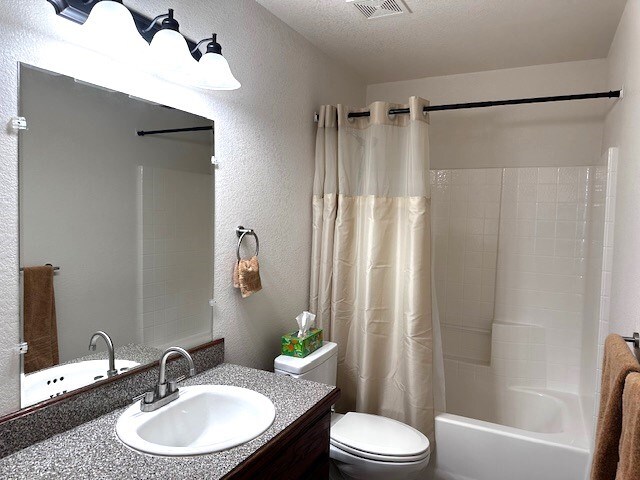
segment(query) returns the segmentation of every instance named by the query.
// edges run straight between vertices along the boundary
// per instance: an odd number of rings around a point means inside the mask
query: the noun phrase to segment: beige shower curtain
[[[338,411],[355,411],[384,415],[414,426],[433,439],[434,418],[433,367],[434,362],[432,317],[428,117],[423,111],[426,101],[412,96],[408,106],[378,102],[365,109],[351,109],[342,105],[322,107],[317,134],[313,206],[313,235],[310,307],[316,314],[327,338],[339,344],[338,383],[343,393],[337,407]],[[348,112],[371,110],[371,116],[349,120]],[[408,108],[411,114],[387,115],[390,108]]]

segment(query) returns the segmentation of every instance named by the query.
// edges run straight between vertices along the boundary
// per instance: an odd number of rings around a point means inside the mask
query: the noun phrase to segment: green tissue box
[[[282,346],[281,351],[283,355],[291,356],[301,358],[305,357],[312,353],[323,345],[323,329],[311,328],[305,337],[298,337],[296,332],[282,336]]]

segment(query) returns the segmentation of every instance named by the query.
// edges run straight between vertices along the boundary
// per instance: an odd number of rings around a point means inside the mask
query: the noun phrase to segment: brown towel
[[[616,473],[619,457],[618,447],[619,447],[622,425],[622,399],[625,380],[628,374],[632,372],[640,372],[640,365],[620,335],[610,334],[605,342],[600,403],[597,425],[596,441],[591,472],[591,480],[611,480],[616,478]]]
[[[615,480],[635,480],[640,479],[640,373],[631,373],[626,378],[624,389],[622,404],[622,427],[621,438],[619,448],[619,457],[620,459]]]
[[[241,290],[242,297],[245,298],[256,292],[260,291],[262,288],[259,270],[259,264],[257,256],[254,256],[249,259],[242,259],[234,265],[233,286]]]
[[[54,271],[52,266],[39,266],[37,267],[24,267],[24,286],[23,300],[24,310],[24,340],[28,345],[28,351],[25,355],[24,362],[24,373],[30,373],[59,364],[58,342],[55,303],[53,280]]]
[[[238,271],[239,265],[239,261],[234,264],[233,279],[233,286],[238,289],[240,288],[239,277],[239,269]]]

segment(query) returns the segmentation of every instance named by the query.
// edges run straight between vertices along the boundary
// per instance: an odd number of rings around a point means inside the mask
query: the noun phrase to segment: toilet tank
[[[294,377],[326,384],[336,386],[337,360],[337,355],[338,351],[336,343],[324,341],[322,347],[311,354],[304,358],[300,358],[282,355],[278,356],[274,362],[274,373],[288,375]]]

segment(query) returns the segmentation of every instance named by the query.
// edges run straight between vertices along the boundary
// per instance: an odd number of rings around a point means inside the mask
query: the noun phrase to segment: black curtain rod
[[[195,131],[213,131],[214,127],[212,126],[205,126],[203,127],[194,127],[174,129],[157,130],[149,131],[137,131],[137,135],[140,136],[161,134],[170,133],[192,132]]]
[[[603,98],[621,98],[621,90],[615,91],[582,94],[543,97],[477,102],[452,104],[448,105],[428,106],[424,107],[424,112],[428,112],[467,109],[492,107],[496,106],[515,105],[579,100]],[[370,112],[367,111],[363,112],[353,112],[348,114],[348,118],[370,117]],[[396,109],[390,109],[389,113],[390,115],[411,113],[409,108],[400,108]]]

